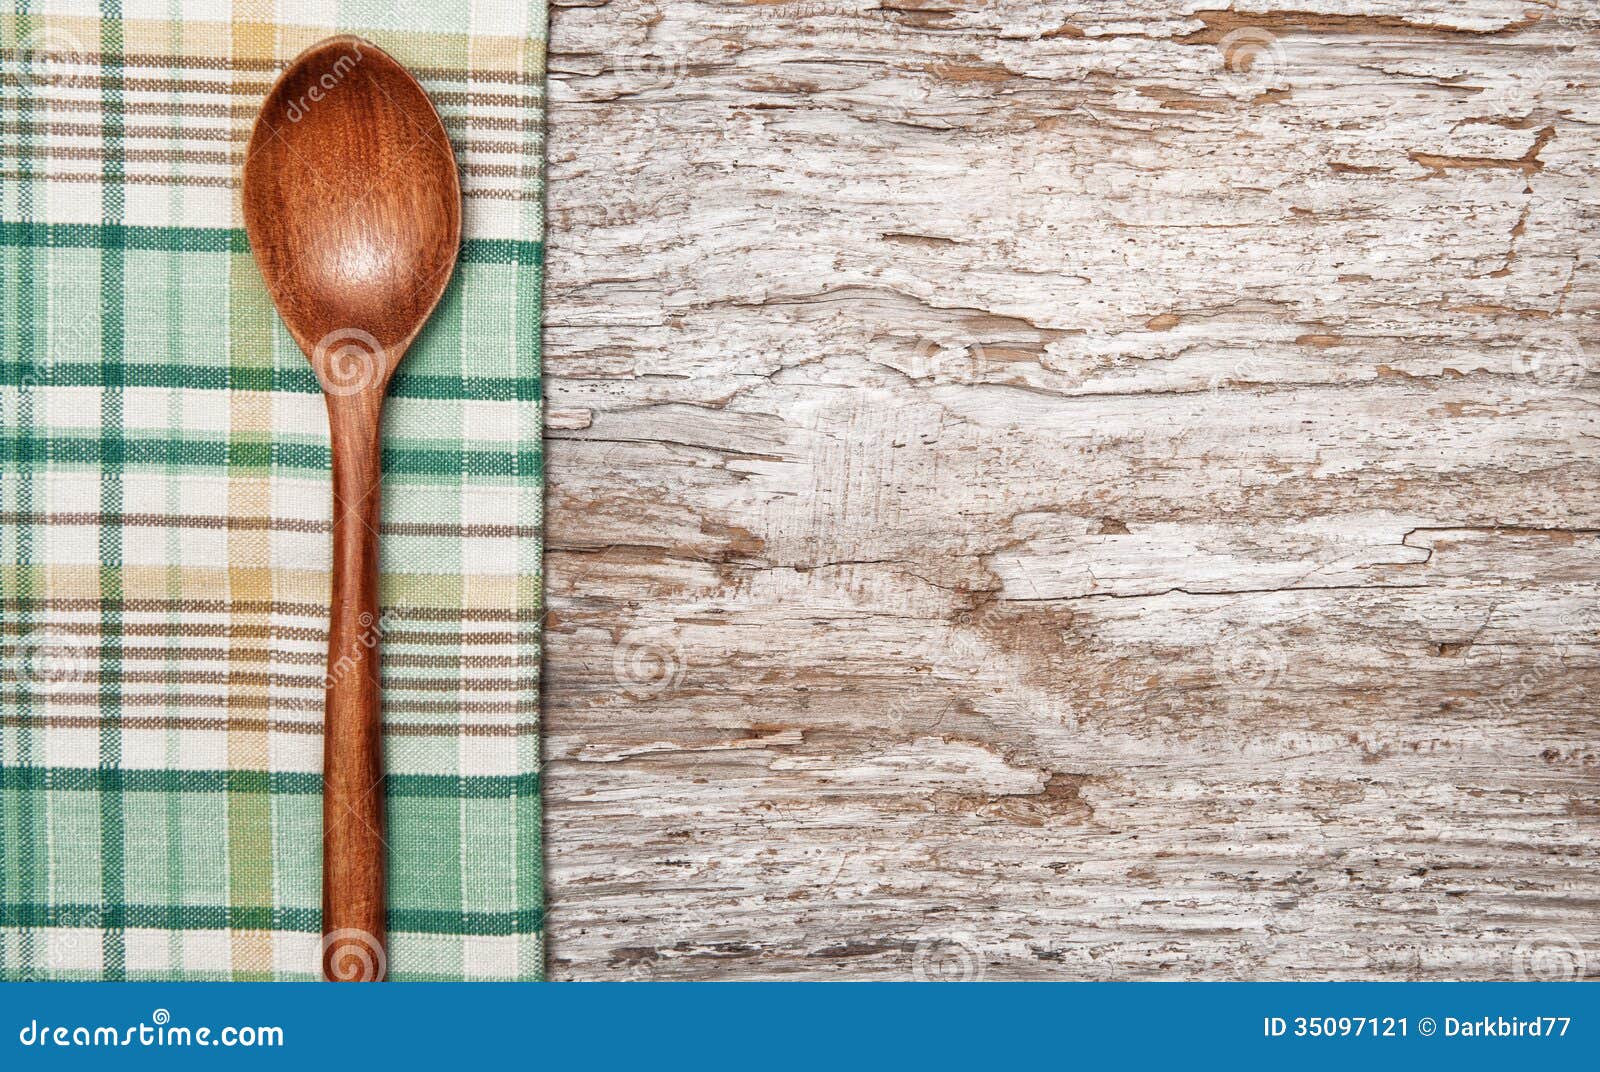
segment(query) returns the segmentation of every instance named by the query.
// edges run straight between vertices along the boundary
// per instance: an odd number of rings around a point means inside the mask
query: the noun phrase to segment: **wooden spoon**
[[[377,589],[382,406],[391,375],[439,301],[454,268],[460,239],[461,197],[454,155],[440,119],[420,86],[394,58],[360,38],[340,35],[305,50],[275,82],[257,117],[243,170],[243,214],[252,250],[279,314],[321,381],[329,419],[333,494],[333,571],[325,703],[323,971],[330,980],[381,980],[386,974],[384,804],[378,644],[383,628]]]

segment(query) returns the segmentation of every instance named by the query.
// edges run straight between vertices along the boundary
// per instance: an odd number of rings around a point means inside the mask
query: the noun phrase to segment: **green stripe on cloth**
[[[226,468],[234,472],[262,473],[287,469],[327,470],[331,460],[326,443],[268,441],[251,436],[227,440],[145,436],[134,432],[119,436],[62,434],[47,438],[4,436],[8,451],[32,464],[54,467],[126,468],[141,467],[180,469]],[[484,477],[503,476],[542,476],[542,452],[537,446],[513,451],[423,444],[407,447],[386,444],[382,457],[386,477],[405,475],[453,473]]]
[[[270,305],[241,226],[235,158],[271,74],[311,42],[336,31],[365,35],[419,73],[437,102],[463,168],[465,235],[457,275],[391,385],[384,439],[385,487],[382,568],[390,976],[397,980],[540,979],[544,966],[538,695],[542,618],[542,379],[544,0],[485,5],[448,0],[411,12],[403,29],[367,24],[349,8],[338,27],[219,4],[202,19],[127,18],[122,0],[80,14],[32,14],[23,0],[0,1],[0,506],[0,979],[312,979],[318,977],[321,885],[321,692],[330,552],[329,451],[319,385]],[[63,145],[93,145],[92,155],[60,156]]]
[[[26,796],[3,813],[16,816],[16,825],[4,825],[4,846],[6,901],[14,896],[28,901],[38,896],[48,870],[48,843],[39,825],[33,797]],[[25,362],[34,363],[38,348],[35,296],[37,259],[32,249],[24,250],[15,268],[17,301],[14,336],[5,340]],[[36,182],[33,177],[35,93],[27,82],[18,85],[17,112],[21,139],[16,209],[21,218],[31,222],[35,207]],[[21,628],[33,628],[34,567],[36,530],[30,525],[15,526],[13,543],[9,548],[15,561],[17,620]],[[18,450],[9,450],[7,472],[15,475],[14,480],[0,480],[0,500],[14,501],[21,512],[28,512],[35,501],[34,462]],[[34,426],[35,403],[30,393],[18,393],[9,412],[0,411],[0,418],[14,420],[20,436],[29,436]],[[37,744],[32,735],[19,733],[14,741],[0,737],[0,762],[14,753],[18,763],[34,763]],[[19,936],[15,961],[26,969],[39,961],[41,953],[33,931],[24,929]],[[0,694],[0,702],[13,703],[23,718],[32,715],[35,705],[30,690],[8,688]],[[39,31],[35,20],[24,16],[17,19],[16,32],[20,39],[30,39]],[[0,957],[0,970],[9,975],[13,956]],[[9,687],[9,673],[2,680]]]
[[[125,263],[119,226],[125,210],[122,149],[122,82],[120,73],[121,33],[116,0],[104,0],[101,27],[104,178],[102,185],[102,214],[109,227],[100,249],[100,351],[108,379],[101,393],[100,423],[105,435],[121,427],[124,401],[120,392],[124,341]],[[100,671],[115,681],[122,663],[117,643],[121,635],[121,593],[122,529],[115,525],[101,525],[99,535],[100,589],[103,598],[100,635],[108,653],[103,659]],[[121,786],[110,779],[99,787],[101,874],[101,894],[108,904],[120,904],[125,898],[125,812]],[[101,689],[100,763],[106,773],[118,773],[122,752],[117,693],[110,689]],[[125,979],[125,949],[123,928],[108,921],[103,927],[103,963],[107,979]],[[123,509],[120,464],[101,465],[100,509],[104,516],[119,517]]]
[[[109,923],[122,928],[155,928],[173,930],[286,930],[316,932],[320,927],[320,909],[288,909],[168,904],[138,904],[116,905],[52,903],[8,906],[8,918],[15,926],[35,928],[56,927],[68,928],[101,927]],[[391,910],[388,916],[390,930],[449,935],[467,929],[478,935],[511,935],[542,925],[543,909],[533,909],[520,913],[448,912],[433,910]]]
[[[139,363],[118,367],[119,386],[172,389],[265,391],[320,395],[320,384],[303,360],[301,367],[239,368],[195,364]],[[449,400],[495,398],[536,403],[541,396],[541,383],[537,377],[432,376],[406,372],[404,363],[391,381],[389,397]],[[110,370],[98,362],[75,363],[57,360],[42,371],[36,365],[0,360],[0,385],[42,387],[109,387]]]
[[[126,250],[169,252],[251,254],[245,230],[173,226],[155,227],[100,223],[55,224],[19,221],[0,221],[0,245],[57,248],[102,249],[114,242]],[[542,240],[519,240],[470,238],[463,240],[459,262],[464,265],[486,264],[490,265],[543,264],[544,249]]]
[[[90,792],[237,793],[308,795],[321,794],[321,774],[289,771],[95,768],[31,767],[0,767],[0,790],[50,790]],[[535,772],[507,776],[465,775],[390,774],[385,782],[389,797],[509,799],[539,793],[539,774]]]

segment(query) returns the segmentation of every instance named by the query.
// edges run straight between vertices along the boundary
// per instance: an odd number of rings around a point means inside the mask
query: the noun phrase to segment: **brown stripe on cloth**
[[[211,72],[234,71],[275,74],[288,66],[287,62],[252,58],[150,53],[131,53],[113,58],[122,67]],[[523,70],[452,66],[446,67],[411,66],[412,73],[423,79],[496,82],[542,89],[543,77]],[[102,53],[86,51],[74,54],[73,61],[86,65],[103,66],[106,61]],[[0,59],[16,60],[22,57],[22,49],[0,48]]]
[[[248,143],[251,131],[249,124],[209,128],[187,126],[136,124],[124,128],[124,138],[130,142],[146,139],[168,142],[175,140],[221,142],[243,145]],[[32,124],[26,132],[34,135],[43,134],[60,137],[100,137],[101,128],[91,124],[58,122]],[[525,153],[526,147],[514,142],[469,139],[452,141],[458,151],[487,154],[518,155]],[[24,134],[24,124],[13,122],[0,122],[0,133]],[[242,160],[241,156],[233,155],[229,161]],[[30,158],[38,154],[36,150],[30,150]],[[18,147],[3,146],[7,151]],[[472,126],[480,126],[475,119]]]
[[[7,714],[0,717],[0,725],[17,728],[38,727],[57,729],[102,729],[111,721],[118,728],[126,730],[184,730],[225,731],[231,728],[241,728],[254,731],[299,734],[320,734],[323,727],[321,721],[283,721],[245,717],[211,718],[181,715],[153,716],[122,716],[113,720],[92,716]],[[385,735],[410,737],[457,736],[504,738],[537,733],[538,724],[426,723],[393,723],[385,726]]]
[[[177,705],[189,708],[228,710],[240,709],[257,710],[287,709],[292,710],[320,709],[323,701],[320,697],[302,701],[235,691],[225,695],[155,693],[151,694],[125,693],[118,696],[118,703],[121,708],[138,707],[164,709]],[[460,701],[456,702],[411,700],[385,698],[384,712],[398,714],[484,714],[515,715],[521,710],[516,702]],[[97,705],[102,697],[98,692],[73,693],[57,687],[49,693],[52,705]],[[233,723],[229,729],[248,729]]]
[[[259,106],[251,103],[232,104],[173,101],[134,101],[124,103],[122,112],[132,115],[149,115],[180,118],[230,118],[242,124],[243,140],[247,140]],[[506,116],[473,116],[469,121],[473,130],[497,130],[520,133],[534,132],[542,129],[537,121]],[[103,110],[99,102],[63,97],[53,97],[45,91],[37,99],[49,113],[75,112],[99,115]],[[448,127],[453,117],[447,113],[443,117]]]
[[[74,89],[91,89],[102,93],[115,82],[125,92],[140,92],[242,97],[257,101],[265,97],[275,79],[249,80],[234,82],[205,81],[165,78],[118,78],[114,80],[98,77],[87,76],[72,79]],[[534,99],[531,95],[450,90],[433,90],[428,94],[436,106],[524,108]]]
[[[193,176],[175,176],[131,173],[119,176],[112,182],[140,185],[238,189],[239,183],[237,178]],[[0,177],[12,181],[43,181],[61,183],[86,183],[101,184],[107,181],[101,173],[58,172],[25,174],[17,171],[0,171]],[[536,201],[541,195],[520,190],[469,187],[462,190],[463,197],[513,201]]]
[[[279,639],[325,642],[326,631],[319,629],[268,624],[237,623],[233,624],[184,622],[155,624],[127,623],[120,628],[121,635],[168,637],[229,637],[245,639]],[[518,632],[422,632],[392,629],[384,634],[386,642],[448,646],[479,644],[517,644],[527,639]],[[41,632],[72,635],[99,636],[102,626],[95,622],[58,622],[24,625],[13,622],[0,623],[0,635],[33,635]]]
[[[226,600],[138,598],[111,600],[82,597],[43,597],[25,600],[27,608],[64,611],[97,612],[112,605],[126,612],[139,613],[164,613],[172,611],[225,614],[234,612],[283,614],[322,618],[328,613],[326,603],[308,603],[277,600]],[[389,605],[382,608],[385,614],[394,613],[408,620],[482,623],[537,622],[544,616],[543,612],[532,608],[503,609],[485,608],[441,608]],[[24,601],[5,599],[0,601],[0,608],[19,609]]]
[[[203,165],[236,167],[243,165],[244,152],[217,152],[189,150],[124,148],[116,154],[117,158],[135,162]],[[109,158],[103,150],[91,147],[45,146],[28,150],[29,160],[45,159],[100,162]],[[525,178],[531,174],[532,164],[505,165],[467,162],[459,164],[459,171],[468,176],[502,178],[508,177]],[[6,147],[0,147],[0,154],[5,154]]]
[[[536,655],[428,655],[412,653],[390,653],[385,656],[384,665],[393,668],[459,670],[537,670],[541,662]],[[233,646],[216,648],[185,645],[185,655],[198,662],[235,663],[270,663],[274,661],[319,667],[325,664],[326,656],[323,650],[293,651],[284,649]],[[171,648],[117,644],[79,647],[78,652],[86,656],[103,657],[113,654],[125,660],[146,659],[157,660],[171,658]]]
[[[331,533],[331,522],[275,517],[232,517],[224,515],[179,515],[144,513],[126,513],[113,516],[94,512],[26,513],[0,512],[0,524],[34,524],[99,526],[116,523],[126,527],[175,528],[258,531],[264,530],[309,533]],[[380,526],[380,534],[453,538],[538,538],[539,530],[533,526],[387,522]]]
[[[169,669],[154,671],[121,670],[113,673],[86,673],[72,679],[77,684],[115,685],[119,683],[158,684],[223,684],[236,683],[248,686],[315,689],[323,687],[324,676],[320,674],[283,674],[189,669],[174,671]],[[510,692],[525,686],[521,679],[456,677],[442,678],[420,677],[412,678],[388,675],[382,678],[384,688],[425,692]]]

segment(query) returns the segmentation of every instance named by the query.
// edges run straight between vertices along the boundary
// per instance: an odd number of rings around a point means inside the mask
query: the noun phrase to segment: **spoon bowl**
[[[423,89],[397,61],[371,43],[350,35],[325,39],[301,54],[281,75],[263,103],[249,143],[244,171],[243,215],[254,255],[282,319],[326,386],[331,381],[347,393],[384,384],[435,307],[451,276],[460,242],[461,198],[455,160],[446,132]],[[352,343],[366,343],[372,360],[362,362]],[[366,373],[366,380],[350,378],[352,370]]]
[[[323,972],[331,980],[377,981],[386,977],[384,801],[378,651],[384,625],[378,602],[378,544],[382,406],[393,372],[441,298],[455,266],[461,230],[461,194],[453,151],[440,119],[421,87],[393,57],[360,38],[341,35],[306,49],[279,77],[260,108],[243,167],[243,214],[251,248],[268,290],[290,334],[308,358],[323,389],[329,420],[333,497],[333,554],[324,733]]]

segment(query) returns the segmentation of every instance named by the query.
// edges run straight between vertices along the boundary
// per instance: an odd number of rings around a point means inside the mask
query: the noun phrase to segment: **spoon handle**
[[[384,626],[378,602],[378,530],[380,513],[382,393],[328,398],[333,494],[333,571],[325,707],[324,797],[323,970],[331,981],[382,981],[386,972],[385,842],[379,646]]]

